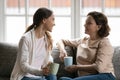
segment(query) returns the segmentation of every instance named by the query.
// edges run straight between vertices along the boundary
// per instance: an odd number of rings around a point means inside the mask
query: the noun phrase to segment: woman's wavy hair
[[[103,13],[95,11],[88,13],[87,17],[88,15],[89,17],[89,15],[93,17],[97,25],[100,25],[101,27],[98,32],[98,35],[102,38],[103,37],[107,37],[108,36],[110,31],[110,27],[109,27],[107,18]]]
[[[39,28],[39,25],[42,23],[43,19],[46,19],[50,17],[53,13],[52,11],[46,8],[40,8],[34,13],[33,17],[33,21],[32,25],[31,25],[26,29],[25,33],[29,31],[34,28],[35,30],[38,26]],[[49,32],[47,31],[45,32],[48,40],[47,39],[48,43],[48,49],[51,50],[53,46],[53,42],[51,41],[53,41],[51,36]]]

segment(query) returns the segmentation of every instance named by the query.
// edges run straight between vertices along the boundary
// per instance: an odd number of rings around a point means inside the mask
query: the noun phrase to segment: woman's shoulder
[[[100,43],[101,45],[105,45],[108,46],[106,45],[112,46],[110,41],[109,38],[105,37],[101,39],[100,38]]]
[[[25,38],[31,38],[32,35],[35,35],[33,34],[34,32],[35,31],[31,30],[29,31],[25,33],[24,33],[22,37]]]
[[[101,37],[100,42],[110,42],[109,38],[105,37],[103,38],[102,39]]]
[[[86,36],[80,39],[80,41],[84,42],[85,40],[85,42],[89,40],[91,38]]]
[[[21,40],[24,41],[31,41],[32,39],[32,35],[31,31],[29,31],[25,33],[21,36],[20,42]]]

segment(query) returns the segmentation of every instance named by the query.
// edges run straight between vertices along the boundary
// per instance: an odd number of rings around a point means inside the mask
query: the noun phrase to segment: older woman
[[[66,67],[65,69],[70,72],[78,71],[78,77],[71,79],[73,78],[65,77],[61,77],[60,80],[93,80],[115,80],[114,68],[113,67],[112,61],[113,53],[114,51],[112,46],[108,38],[107,37],[109,34],[110,29],[109,27],[107,18],[103,13],[94,11],[89,13],[88,13],[86,21],[84,27],[85,25],[85,34],[88,34],[89,36],[82,39],[68,40],[60,40],[57,44],[58,47],[60,51],[60,58],[63,60],[64,57],[67,56],[67,53],[64,48],[65,46],[69,46],[76,47],[77,49],[76,59],[77,65],[74,65]]]

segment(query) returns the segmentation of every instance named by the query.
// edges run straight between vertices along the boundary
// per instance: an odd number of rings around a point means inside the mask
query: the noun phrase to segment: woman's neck
[[[90,36],[90,40],[96,40],[100,38],[98,35],[93,35],[95,36]]]
[[[45,35],[45,31],[42,26],[39,27],[35,29],[35,34],[36,38],[40,38],[44,36]]]

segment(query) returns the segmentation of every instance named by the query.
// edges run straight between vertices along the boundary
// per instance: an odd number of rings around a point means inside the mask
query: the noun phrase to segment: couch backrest
[[[0,41],[0,76],[5,77],[10,77],[11,72],[13,68],[16,58],[17,52],[17,45],[8,43],[1,43]]]
[[[114,49],[113,62],[114,67],[116,78],[117,76],[117,80],[120,80],[120,46],[116,47],[114,47]]]

